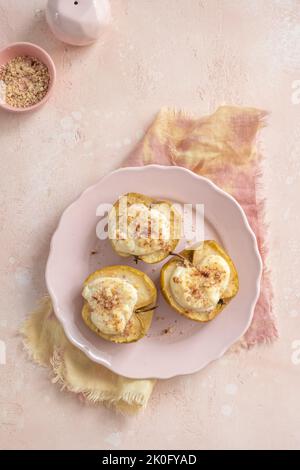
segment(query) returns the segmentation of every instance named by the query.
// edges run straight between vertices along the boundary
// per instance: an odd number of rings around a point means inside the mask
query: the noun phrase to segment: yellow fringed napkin
[[[252,146],[257,133],[264,124],[263,119],[266,114],[258,109],[223,106],[213,114],[200,119],[189,117],[184,113],[166,109],[162,109],[144,137],[131,155],[126,166],[132,166],[156,163],[167,165],[181,165],[209,178],[237,198],[242,205],[257,236],[263,259],[265,260],[266,252],[262,202],[258,203],[257,186],[259,156]],[[63,388],[79,394],[88,401],[110,405],[123,412],[136,412],[146,406],[156,381],[150,380],[132,380],[120,377],[88,359],[84,354],[69,343],[53,312],[50,300],[48,296],[41,303],[39,308],[31,314],[22,329],[26,347],[34,361],[53,370],[53,382],[59,382]],[[276,325],[272,313],[272,291],[268,274],[265,268],[261,285],[261,294],[257,304],[253,321],[241,344],[248,347],[261,342],[271,341],[277,337]]]
[[[66,389],[80,395],[84,399],[95,404],[99,403],[113,407],[119,411],[126,413],[134,413],[142,409],[146,406],[154,386],[155,380],[134,380],[121,377],[102,366],[93,362],[82,352],[75,347],[68,341],[60,324],[54,314],[50,298],[46,296],[40,303],[39,307],[33,312],[29,316],[22,327],[21,332],[23,334],[25,347],[32,359],[41,366],[49,366],[53,371],[53,382],[60,384],[62,389]]]

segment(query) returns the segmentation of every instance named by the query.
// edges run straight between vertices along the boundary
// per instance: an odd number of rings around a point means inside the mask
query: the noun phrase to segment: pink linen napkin
[[[264,201],[258,197],[258,189],[260,185],[260,165],[261,155],[257,152],[255,144],[257,133],[264,125],[265,112],[257,109],[222,106],[214,114],[200,118],[194,118],[181,111],[176,111],[164,108],[159,113],[154,121],[137,147],[126,161],[124,166],[140,166],[150,164],[175,165],[182,166],[210,179],[219,186],[236,198],[243,208],[256,235],[264,266],[260,296],[256,306],[252,324],[244,336],[238,345],[247,348],[259,343],[271,341],[277,338],[278,334],[272,307],[273,294],[268,271],[266,267],[267,248],[266,243],[266,227],[264,221]]]

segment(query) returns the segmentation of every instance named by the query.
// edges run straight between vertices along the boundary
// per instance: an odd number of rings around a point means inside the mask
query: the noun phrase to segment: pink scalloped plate
[[[243,335],[251,323],[255,305],[259,295],[262,264],[255,237],[240,205],[229,195],[208,180],[180,167],[151,165],[142,167],[122,168],[107,175],[96,184],[88,189],[64,211],[56,231],[53,236],[46,271],[46,281],[56,315],[62,325],[69,340],[92,360],[103,365],[118,374],[131,378],[157,378],[164,379],[196,372],[223,355],[229,347]],[[222,313],[212,321],[202,325],[187,319],[175,313],[167,304],[160,293],[158,299],[159,307],[156,311],[152,325],[146,337],[136,343],[119,345],[103,340],[85,326],[81,317],[82,300],[81,293],[83,280],[92,272],[106,265],[121,264],[135,266],[134,261],[119,257],[114,253],[108,240],[99,240],[96,234],[96,227],[100,219],[96,214],[98,206],[102,203],[114,203],[119,196],[129,192],[137,192],[160,199],[165,198],[179,203],[204,204],[205,222],[204,233],[206,239],[214,239],[224,247],[234,261],[239,275],[240,287],[239,292]],[[159,275],[162,264],[148,265],[140,262],[137,267],[147,273],[155,282],[159,293]],[[186,241],[182,239],[178,251],[184,247]]]

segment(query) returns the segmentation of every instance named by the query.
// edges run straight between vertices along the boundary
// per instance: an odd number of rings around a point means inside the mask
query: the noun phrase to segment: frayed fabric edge
[[[102,404],[110,408],[113,408],[117,411],[124,414],[133,414],[145,408],[147,403],[142,394],[127,392],[123,395],[118,395],[114,396],[109,392],[102,391],[100,392],[82,387],[73,387],[68,381],[65,376],[65,370],[62,352],[55,350],[50,362],[52,367],[53,373],[52,383],[59,385],[61,391],[68,390],[68,391],[80,396],[85,401],[93,405]]]
[[[273,309],[274,293],[271,280],[271,274],[270,269],[267,265],[267,258],[269,251],[269,242],[268,235],[269,225],[266,221],[266,199],[262,196],[264,188],[264,184],[262,180],[263,176],[263,172],[261,167],[261,163],[265,158],[261,151],[260,153],[259,151],[257,167],[255,175],[255,183],[257,199],[257,209],[258,225],[260,228],[260,245],[259,249],[263,262],[263,271],[262,276],[264,280],[264,288],[268,295],[270,308],[269,317],[273,324],[267,334],[262,333],[254,339],[247,338],[248,329],[246,333],[229,349],[229,352],[237,353],[242,349],[247,350],[251,349],[255,346],[264,345],[269,345],[278,339],[280,335],[277,326],[277,317]],[[265,124],[265,115],[262,119],[263,128]]]

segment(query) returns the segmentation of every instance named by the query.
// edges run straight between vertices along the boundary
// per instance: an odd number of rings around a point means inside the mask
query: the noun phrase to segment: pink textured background
[[[17,0],[0,0],[0,46],[18,40],[32,41],[46,48],[52,55],[57,66],[58,80],[54,96],[40,112],[25,117],[0,113],[0,169],[1,189],[0,212],[1,222],[0,247],[0,346],[6,343],[7,364],[0,364],[0,448],[89,448],[93,449],[162,448],[300,448],[299,388],[300,384],[300,253],[299,245],[300,105],[292,103],[292,83],[300,78],[300,1],[294,0],[112,0],[114,20],[108,33],[94,46],[83,49],[68,47],[55,40],[45,24],[42,10],[46,1],[29,0],[22,7]],[[61,392],[48,380],[48,372],[30,363],[25,356],[16,333],[19,324],[45,290],[44,271],[50,238],[62,210],[87,186],[118,165],[135,145],[161,105],[182,107],[199,115],[212,112],[223,103],[259,107],[270,111],[269,126],[262,132],[260,147],[267,157],[264,163],[264,179],[268,221],[270,226],[270,250],[269,261],[275,293],[275,309],[279,318],[281,338],[275,345],[258,347],[238,355],[230,354],[196,375],[158,383],[145,414],[128,418],[116,415],[109,410],[84,406],[75,397]]]

